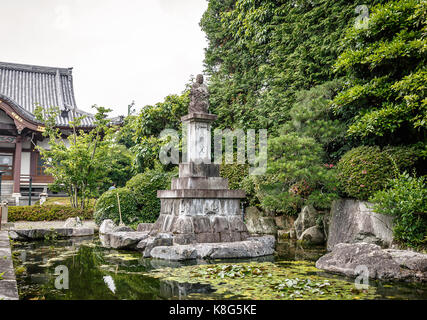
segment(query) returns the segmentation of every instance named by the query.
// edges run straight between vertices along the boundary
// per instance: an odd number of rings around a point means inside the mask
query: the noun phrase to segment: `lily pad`
[[[257,262],[245,263],[187,266],[179,268],[169,268],[159,269],[148,274],[157,278],[185,283],[204,283],[209,285],[225,298],[242,299],[274,299],[281,299],[285,300],[292,299],[317,299],[321,300],[332,299],[346,300],[371,299],[376,298],[376,290],[372,287],[366,290],[357,290],[352,282],[340,279],[332,279],[321,276],[319,270],[315,268],[314,263],[303,261],[284,261],[277,264],[266,262]],[[210,298],[197,293],[197,299]],[[196,298],[196,296],[189,296],[189,298]]]

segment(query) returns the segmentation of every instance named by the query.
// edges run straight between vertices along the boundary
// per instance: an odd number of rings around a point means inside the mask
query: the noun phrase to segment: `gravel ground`
[[[13,222],[14,226],[14,227],[10,229],[36,229],[41,228],[45,229],[54,228],[60,228],[64,227],[65,221],[59,220],[55,220],[53,221],[21,221]],[[83,221],[83,227],[98,229],[98,227],[93,220],[87,220]]]

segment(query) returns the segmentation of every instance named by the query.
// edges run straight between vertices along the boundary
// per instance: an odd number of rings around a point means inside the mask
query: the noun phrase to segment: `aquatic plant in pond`
[[[13,253],[15,270],[20,270],[16,274],[20,299],[133,299],[283,299],[427,299],[427,286],[423,284],[383,283],[372,281],[372,287],[366,291],[359,291],[355,289],[353,280],[336,275],[327,274],[315,268],[314,263],[318,256],[316,248],[307,249],[291,244],[282,247],[282,251],[275,257],[271,256],[250,260],[195,261],[179,262],[142,258],[140,253],[101,248],[98,240],[90,237],[86,239],[63,239],[55,241],[42,241],[26,243],[13,243]],[[55,270],[56,266],[67,266],[69,273],[69,290],[60,290],[55,288]]]
[[[286,261],[278,264],[267,262],[257,262],[230,264],[223,264],[190,266],[178,268],[168,268],[157,270],[151,274],[157,278],[181,282],[210,284],[217,294],[221,294],[226,298],[249,299],[342,299],[373,299],[377,297],[375,288],[371,287],[366,290],[357,290],[353,282],[340,279],[329,279],[314,267],[314,262],[296,261]],[[188,297],[204,298],[199,294],[193,294]]]

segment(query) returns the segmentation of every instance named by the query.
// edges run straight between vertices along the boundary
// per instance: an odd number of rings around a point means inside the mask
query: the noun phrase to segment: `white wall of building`
[[[40,141],[37,142],[37,145],[45,149],[50,149],[49,142],[49,138],[45,138],[44,140]],[[67,148],[71,145],[70,144],[68,140],[69,139],[62,139],[62,140]]]
[[[29,175],[30,173],[30,159],[31,153],[29,152],[22,152],[21,163],[21,175]]]

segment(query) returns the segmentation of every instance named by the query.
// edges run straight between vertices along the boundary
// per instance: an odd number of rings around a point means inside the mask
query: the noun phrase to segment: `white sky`
[[[169,94],[182,92],[191,75],[203,72],[203,50],[207,45],[204,33],[200,30],[199,22],[207,6],[207,0],[0,0],[0,61],[58,67],[73,67],[73,76],[76,101],[79,108],[90,112],[93,104],[108,107],[114,110],[111,115],[127,114],[127,106],[134,99],[138,108],[161,101]]]

